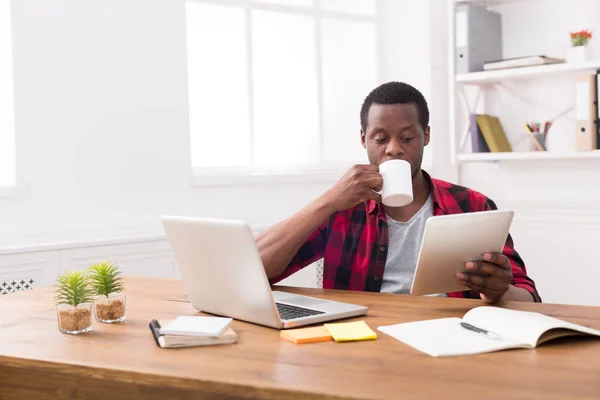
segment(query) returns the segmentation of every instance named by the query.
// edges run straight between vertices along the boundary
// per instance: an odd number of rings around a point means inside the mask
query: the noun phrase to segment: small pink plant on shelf
[[[581,30],[570,33],[571,46],[567,50],[567,61],[573,63],[582,63],[590,60],[593,58],[591,52],[590,46],[588,46],[588,43],[592,37],[592,33],[586,29]]]
[[[592,37],[592,33],[588,30],[584,29],[576,32],[572,32],[570,33],[571,41],[572,46],[576,47],[577,46],[585,46]]]

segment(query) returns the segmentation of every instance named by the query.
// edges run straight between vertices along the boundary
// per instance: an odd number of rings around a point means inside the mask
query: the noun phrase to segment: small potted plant
[[[95,298],[95,316],[98,322],[111,323],[121,322],[126,320],[126,295],[124,292],[124,286],[119,267],[117,265],[107,262],[90,266],[89,271],[90,282]]]
[[[567,58],[568,62],[579,63],[587,61],[591,58],[588,43],[592,37],[592,33],[588,30],[583,30],[570,33],[571,46],[568,51]]]
[[[57,311],[59,330],[64,333],[73,334],[78,334],[92,330],[92,310],[93,294],[89,286],[88,277],[84,272],[76,271],[68,271],[57,278],[55,300]]]

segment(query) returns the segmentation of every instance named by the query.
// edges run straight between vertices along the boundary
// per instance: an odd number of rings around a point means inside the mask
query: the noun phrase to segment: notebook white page
[[[421,321],[378,327],[378,330],[393,337],[418,350],[435,357],[441,357],[477,354],[507,349],[529,347],[525,343],[505,338],[500,340],[490,338],[482,334],[465,329],[460,324],[461,318],[442,318],[431,320]]]
[[[599,331],[586,327],[551,317],[540,313],[520,311],[488,306],[483,306],[472,309],[464,315],[463,320],[475,326],[495,333],[501,336],[525,343],[531,347],[535,347],[539,344],[538,339],[548,330],[559,328],[563,328],[590,334],[595,335],[600,335]],[[575,332],[562,332],[566,335],[575,334]]]
[[[160,333],[166,335],[178,335],[201,336],[219,337],[232,323],[232,318],[220,317],[198,316],[179,316],[166,326],[160,328]]]
[[[423,352],[436,357],[475,354],[514,348],[534,348],[543,341],[564,336],[583,334],[595,335],[600,337],[600,331],[534,312],[519,311],[489,306],[482,306],[473,309],[466,313],[462,320],[457,318],[445,318],[392,325],[380,327],[377,329]],[[499,337],[495,339],[484,334],[472,331],[460,326],[462,321],[469,323],[475,327],[491,332]]]

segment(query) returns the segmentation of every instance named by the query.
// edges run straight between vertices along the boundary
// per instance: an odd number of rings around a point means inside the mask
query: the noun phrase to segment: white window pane
[[[250,163],[250,135],[246,37],[245,11],[239,8],[218,6],[200,3],[187,3],[187,28],[188,76],[192,165],[198,167],[244,166]],[[225,151],[216,152],[217,147]]]
[[[253,11],[253,20],[254,116],[255,160],[258,165],[288,165],[317,162],[319,158],[319,142],[315,34],[314,19],[310,17],[263,11]]]
[[[254,0],[258,3],[267,3],[283,5],[289,6],[310,7],[314,7],[315,3],[315,0]]]
[[[376,4],[375,0],[321,0],[321,8],[326,10],[343,12],[366,15],[376,15]]]
[[[322,26],[322,36],[323,40],[322,51],[324,125],[325,143],[325,161],[330,162],[343,162],[350,161],[363,162],[367,160],[365,150],[360,143],[360,108],[365,97],[377,85],[376,38],[375,27],[373,23],[324,19]]]
[[[14,112],[13,101],[14,97],[13,84],[13,75],[11,35],[11,20],[10,1],[0,1],[0,186],[13,186],[16,182],[15,132],[14,129]]]

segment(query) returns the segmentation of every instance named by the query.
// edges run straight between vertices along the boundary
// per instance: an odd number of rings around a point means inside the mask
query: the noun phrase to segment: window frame
[[[258,0],[191,0],[187,3],[201,3],[213,5],[233,7],[244,10],[246,17],[246,32],[248,76],[249,80],[248,93],[250,104],[250,144],[254,142],[253,125],[253,105],[254,89],[252,83],[252,20],[251,15],[254,10],[281,12],[312,17],[315,22],[315,61],[317,65],[317,89],[319,140],[319,162],[315,163],[286,166],[266,167],[254,165],[246,167],[198,167],[193,165],[190,151],[191,177],[192,186],[217,186],[304,183],[329,183],[337,181],[354,163],[368,163],[366,152],[363,160],[349,161],[345,163],[325,163],[325,141],[323,111],[322,60],[322,49],[321,29],[323,19],[329,18],[341,21],[362,22],[374,23],[376,38],[375,46],[379,59],[381,54],[380,33],[380,22],[381,18],[378,7],[378,1],[375,0],[375,13],[371,15],[321,9],[321,0],[314,0],[314,5],[309,7],[294,5],[287,5],[265,2]],[[378,62],[376,72],[376,80],[380,80],[382,67]],[[360,146],[358,129],[356,135],[356,145]],[[254,153],[251,149],[250,162],[254,162]]]
[[[14,165],[12,169],[14,174],[14,183],[7,185],[0,185],[0,198],[24,197],[29,195],[27,187],[20,183],[19,174],[17,151],[16,122],[15,107],[14,62],[14,43],[12,9],[11,1],[6,2],[7,12],[6,14],[8,22],[3,28],[7,30],[9,45],[8,53],[3,57],[8,66],[7,71],[8,75],[8,88],[7,92],[8,102],[8,113],[12,113],[12,120],[7,134],[13,136],[13,144],[12,149],[14,157],[12,161]]]

